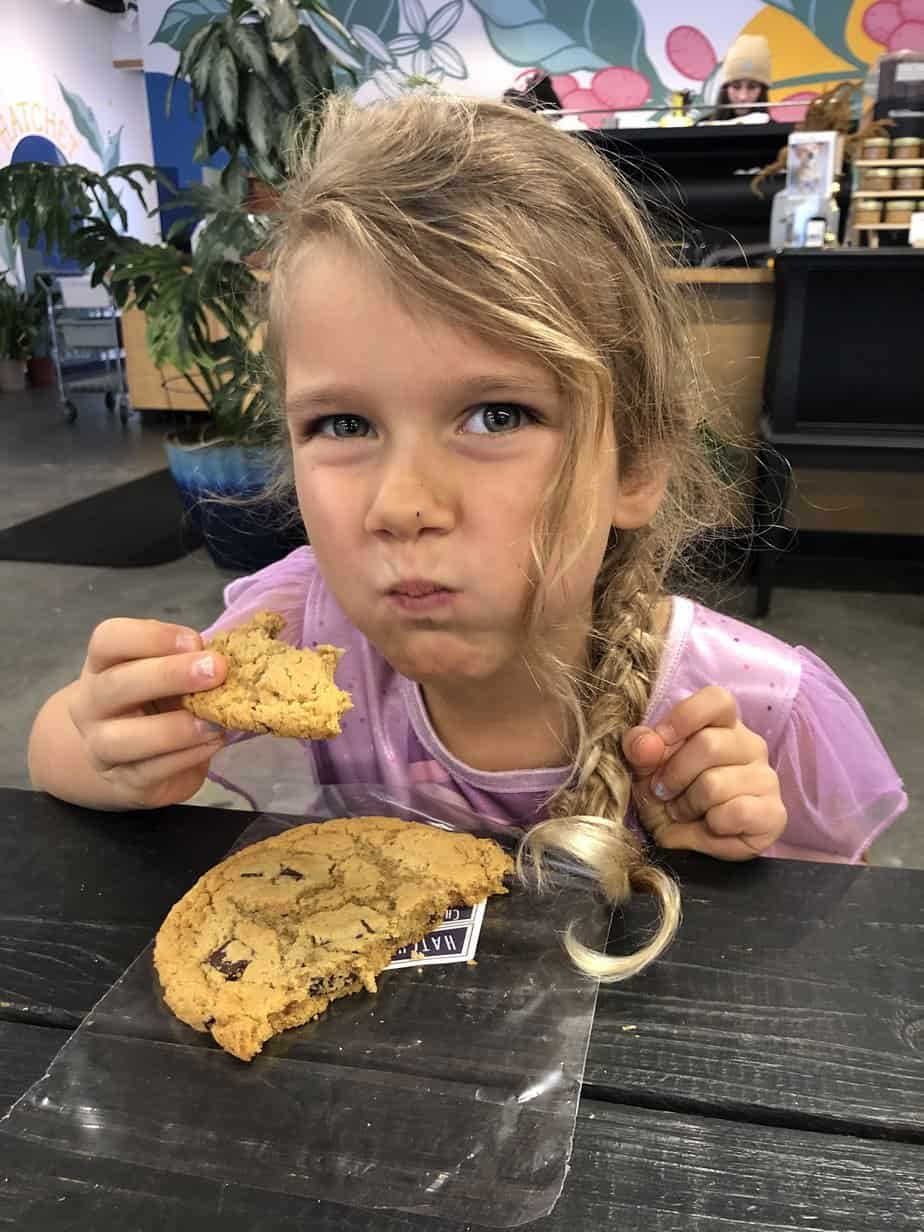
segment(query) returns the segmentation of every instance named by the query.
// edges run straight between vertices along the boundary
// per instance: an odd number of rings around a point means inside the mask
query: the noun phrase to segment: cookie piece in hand
[[[265,733],[305,739],[325,739],[341,734],[339,717],[353,705],[348,694],[337,687],[332,676],[343,651],[327,644],[311,649],[296,649],[277,639],[285,624],[280,614],[263,610],[242,626],[214,635],[208,645],[228,660],[228,674],[223,684],[211,690],[182,695],[182,705],[193,714],[232,730]]]
[[[156,938],[154,960],[166,1002],[176,1016],[199,1031],[208,1031],[225,1050],[243,1060],[251,1060],[273,1034],[317,1018],[334,1000],[362,989],[376,992],[376,978],[402,946],[418,942],[441,921],[449,906],[474,905],[489,895],[507,893],[503,879],[513,872],[514,862],[495,841],[389,817],[355,817],[299,826],[241,850],[205,874],[169,912]]]

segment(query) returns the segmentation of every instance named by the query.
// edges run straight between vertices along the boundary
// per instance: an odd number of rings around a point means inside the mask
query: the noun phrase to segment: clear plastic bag
[[[149,945],[81,1024],[41,1079],[20,1100],[0,1127],[5,1132],[69,1150],[366,1208],[391,1208],[495,1227],[516,1226],[550,1212],[565,1182],[598,984],[577,972],[561,946],[561,934],[573,920],[584,942],[603,946],[611,914],[580,871],[563,863],[554,869],[556,889],[539,897],[514,884],[508,896],[489,899],[475,967],[464,963],[383,972],[376,996],[363,992],[337,1001],[315,1022],[273,1038],[251,1064],[243,1064],[173,1017],[162,1001]],[[520,835],[420,788],[396,789],[366,786],[318,790],[308,822],[344,815],[385,814],[493,836],[509,848]],[[247,828],[235,847],[245,846],[295,823],[267,813]]]

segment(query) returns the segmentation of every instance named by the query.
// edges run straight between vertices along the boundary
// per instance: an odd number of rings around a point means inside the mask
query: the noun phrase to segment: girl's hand
[[[757,856],[781,836],[788,820],[776,774],[769,764],[766,742],[740,722],[734,697],[726,690],[712,685],[697,692],[678,704],[655,729],[639,726],[623,734],[622,749],[635,775],[634,794],[640,821],[662,848],[691,850],[729,860],[745,860]]]
[[[70,695],[69,716],[81,738],[90,767],[124,799],[126,807],[157,808],[189,799],[205,780],[209,760],[223,745],[224,731],[192,715],[180,706],[180,694],[214,688],[224,680],[228,667],[221,655],[204,653],[200,635],[192,630],[152,620],[116,619],[104,621],[92,634],[83,670]]]

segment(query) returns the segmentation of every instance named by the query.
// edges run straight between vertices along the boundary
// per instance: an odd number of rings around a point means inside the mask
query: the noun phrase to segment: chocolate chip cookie
[[[349,694],[339,689],[333,681],[334,670],[344,651],[328,644],[311,649],[297,649],[278,639],[285,620],[279,613],[264,611],[255,615],[248,623],[213,636],[208,646],[226,657],[229,671],[223,684],[211,690],[183,695],[182,705],[196,715],[232,730],[265,733],[305,739],[325,739],[341,734],[340,716],[353,706]]]
[[[449,906],[473,905],[489,895],[507,893],[503,880],[513,872],[513,860],[492,840],[389,817],[355,817],[299,826],[241,850],[205,874],[169,912],[156,938],[154,960],[167,1004],[176,1016],[199,1031],[208,1031],[224,1049],[242,1060],[252,1060],[270,1036],[318,1017],[334,1000],[364,989],[376,992],[376,978],[400,947],[418,942],[441,921]]]

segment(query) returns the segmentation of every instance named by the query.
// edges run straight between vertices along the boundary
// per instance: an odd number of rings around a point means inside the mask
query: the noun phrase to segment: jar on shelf
[[[864,191],[886,192],[892,190],[894,172],[892,168],[864,167],[860,169],[859,182],[859,189]]]
[[[896,167],[894,177],[894,189],[909,192],[921,190],[924,186],[924,166],[918,167]]]
[[[885,159],[889,158],[890,142],[889,138],[871,137],[866,139],[862,142],[860,157],[864,160],[870,160]]]
[[[873,197],[860,197],[853,209],[853,221],[855,227],[868,227],[882,220],[882,202]]]
[[[921,157],[922,142],[920,137],[914,136],[895,138],[891,144],[891,159],[917,159]]]
[[[910,223],[911,216],[915,209],[915,204],[914,200],[894,199],[886,201],[884,222],[895,225],[902,225]]]

